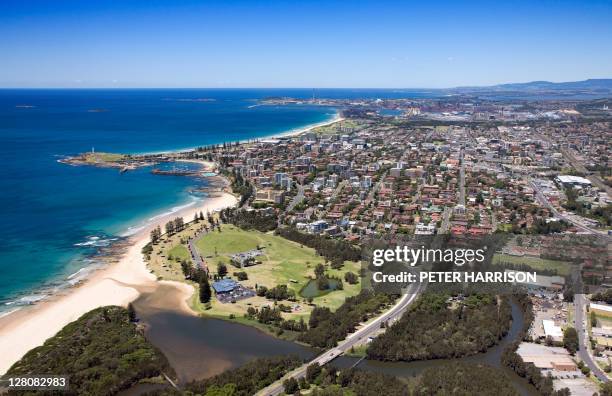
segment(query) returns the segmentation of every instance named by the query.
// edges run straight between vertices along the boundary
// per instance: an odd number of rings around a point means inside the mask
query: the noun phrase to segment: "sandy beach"
[[[32,306],[27,307],[0,318],[0,350],[2,354],[0,361],[0,374],[4,373],[29,350],[43,344],[45,340],[54,335],[67,324],[75,320],[85,313],[100,306],[111,305],[126,305],[137,298],[142,292],[154,290],[159,283],[156,278],[148,269],[141,253],[142,248],[148,243],[150,230],[158,225],[162,226],[171,218],[182,216],[187,221],[191,220],[196,212],[212,211],[236,205],[237,200],[232,194],[221,193],[216,197],[208,198],[199,205],[162,217],[131,237],[131,242],[129,249],[114,262],[97,271],[82,283],[60,294],[52,296]],[[184,302],[191,296],[193,289],[188,285],[183,283],[163,281],[164,284],[172,284],[184,297]],[[186,303],[177,309],[190,310]]]
[[[303,128],[300,128],[271,136],[268,138],[289,137],[293,137],[307,132],[315,128],[325,126],[331,125],[345,120],[345,118],[341,117],[340,114],[336,114],[333,118],[327,121],[322,122],[310,125]]]
[[[220,193],[219,196],[206,199],[201,205],[190,207],[159,218],[130,237],[130,245],[126,252],[116,261],[97,271],[80,284],[59,294],[51,296],[37,303],[14,312],[0,318],[0,349],[3,357],[0,363],[0,374],[4,373],[28,351],[43,344],[45,340],[54,335],[66,325],[91,310],[104,305],[125,305],[137,299],[142,293],[151,293],[161,284],[172,285],[175,291],[183,295],[183,304],[175,309],[186,312],[191,312],[186,302],[192,296],[193,288],[185,283],[166,281],[157,281],[156,277],[148,269],[141,253],[142,248],[148,243],[151,230],[158,225],[162,227],[169,219],[181,216],[187,221],[191,220],[195,213],[212,211],[236,205],[238,199],[229,193]],[[317,127],[330,125],[345,120],[337,114],[333,119],[271,136],[270,138],[297,136]],[[179,160],[181,161],[198,163],[204,166],[203,172],[215,171],[217,167],[215,163],[202,160]]]

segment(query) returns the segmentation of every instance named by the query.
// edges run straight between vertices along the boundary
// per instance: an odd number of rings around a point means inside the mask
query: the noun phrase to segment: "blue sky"
[[[400,87],[446,87],[540,80],[564,81],[612,77],[612,1],[426,1],[180,1],[69,1],[3,0],[0,4],[0,87]]]

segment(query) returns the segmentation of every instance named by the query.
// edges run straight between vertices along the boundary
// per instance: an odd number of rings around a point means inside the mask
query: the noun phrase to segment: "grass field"
[[[598,327],[611,327],[612,325],[612,318],[601,315],[596,314],[597,326]],[[589,315],[589,320],[590,318],[590,313]]]
[[[324,264],[324,259],[316,254],[314,250],[270,233],[263,233],[255,231],[244,231],[232,225],[223,225],[221,232],[214,231],[203,236],[196,244],[211,270],[215,272],[219,262],[225,263],[228,267],[229,275],[237,271],[246,271],[249,279],[240,283],[250,287],[263,286],[270,288],[280,284],[286,285],[296,293],[298,309],[293,312],[283,314],[284,318],[291,319],[307,318],[312,308],[303,298],[299,296],[299,292],[314,275],[314,269],[317,264]],[[222,304],[213,299],[212,308],[206,312],[214,316],[227,316],[231,314],[242,317],[249,305],[258,308],[271,305],[274,303],[262,297],[254,297],[231,304]],[[360,289],[360,284],[352,285],[344,282],[344,290],[333,291],[313,299],[313,303],[333,309],[337,309],[344,301],[346,297],[356,295]],[[229,263],[231,254],[242,252],[259,247],[263,248],[263,254],[257,257],[261,264],[239,269]],[[334,270],[326,266],[328,275],[337,276],[344,280],[344,274],[348,271],[359,273],[360,263],[346,262],[342,269]],[[285,306],[292,303],[284,302]]]
[[[95,163],[106,162],[114,162],[119,161],[125,158],[124,154],[109,153],[99,152],[94,153],[85,153],[84,156],[87,162]]]
[[[180,260],[191,260],[191,258],[188,249],[183,245],[177,245],[173,247],[168,251],[169,256],[167,257]]]
[[[502,254],[495,254],[493,258],[493,264],[497,264],[501,262],[507,262],[515,264],[525,264],[532,268],[537,272],[538,270],[551,269],[557,270],[558,275],[563,276],[569,275],[571,271],[571,264],[567,262],[551,260],[525,256],[521,257]]]
[[[185,240],[196,233],[200,228],[204,227],[204,222],[194,223],[192,222],[187,224],[184,230],[171,236],[164,235],[159,243],[153,246],[153,251],[148,262],[149,267],[159,279],[181,281],[185,281],[184,275],[182,271],[180,261],[185,260],[191,263],[191,258],[186,246],[180,240]]]

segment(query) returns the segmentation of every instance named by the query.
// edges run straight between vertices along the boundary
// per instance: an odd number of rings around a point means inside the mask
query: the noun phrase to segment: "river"
[[[146,337],[164,353],[178,374],[179,382],[183,383],[196,379],[206,378],[236,367],[256,358],[278,355],[295,354],[305,359],[314,357],[318,351],[298,344],[275,338],[251,327],[225,320],[198,317],[168,309],[175,297],[171,285],[162,285],[151,293],[144,293],[134,304],[138,314],[147,326]],[[486,364],[503,370],[521,395],[537,395],[535,389],[522,378],[501,365],[501,355],[505,347],[517,338],[523,325],[523,315],[518,305],[511,302],[513,321],[507,336],[497,345],[491,348],[487,352],[455,360]],[[382,362],[343,356],[333,361],[333,365],[339,368],[351,367],[358,363],[356,367],[365,370],[385,373],[402,378],[412,378],[428,368],[439,366],[450,361],[445,359],[406,362]]]

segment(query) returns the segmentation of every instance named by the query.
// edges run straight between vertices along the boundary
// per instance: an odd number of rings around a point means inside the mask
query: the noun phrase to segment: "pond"
[[[321,296],[337,289],[339,283],[338,280],[328,278],[328,288],[324,290],[319,290],[318,283],[317,279],[312,279],[301,289],[299,293],[301,297],[308,298],[313,298]]]

